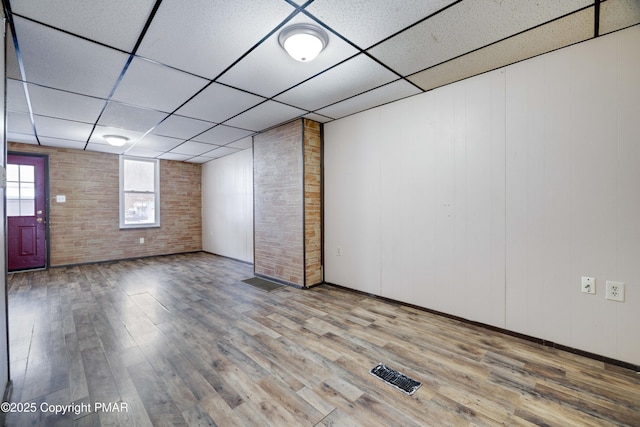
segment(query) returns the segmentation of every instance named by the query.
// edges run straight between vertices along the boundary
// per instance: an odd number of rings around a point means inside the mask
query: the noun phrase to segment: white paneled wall
[[[381,294],[381,262],[380,211],[381,207],[380,194],[380,156],[381,144],[371,143],[377,139],[376,130],[369,125],[372,121],[377,122],[380,117],[380,110],[376,109],[364,114],[354,116],[349,120],[335,122],[331,129],[346,138],[350,143],[342,146],[338,143],[325,148],[325,159],[330,156],[332,168],[335,167],[336,173],[324,169],[325,188],[333,188],[339,190],[325,196],[325,234],[327,225],[331,227],[332,237],[329,244],[325,244],[325,281],[327,269],[337,272],[341,280],[332,283],[348,283],[349,287],[366,292],[377,294]]]
[[[636,26],[325,125],[325,279],[330,282],[456,315],[635,364],[640,364],[640,141],[640,27]],[[626,301],[622,303],[604,300],[605,280],[619,280],[626,283]],[[594,276],[597,282],[596,296],[580,293],[580,276]]]
[[[426,96],[413,97],[325,126],[325,276],[327,281],[498,326],[505,327],[504,304],[493,303],[504,300],[504,231],[504,177],[505,173],[504,148],[504,72],[496,72],[436,90]],[[343,254],[336,256],[338,246]]]
[[[253,262],[253,166],[252,149],[247,149],[237,153],[203,164],[202,177],[202,203],[203,215],[202,219],[203,245],[203,250],[209,252],[248,262]]]

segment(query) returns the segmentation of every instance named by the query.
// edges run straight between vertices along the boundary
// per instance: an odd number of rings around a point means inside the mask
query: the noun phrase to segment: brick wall
[[[320,123],[304,119],[304,186],[305,208],[304,212],[305,218],[305,265],[306,285],[309,286],[321,283],[323,279],[322,274],[322,210],[321,181],[322,177],[321,142]]]
[[[47,154],[49,158],[49,192],[51,201],[49,216],[50,238],[50,265],[55,266],[195,251],[202,250],[201,227],[201,165],[174,161],[160,161],[161,228],[119,230],[119,156],[110,154],[16,143],[8,143],[8,151]],[[66,195],[66,203],[56,203],[55,195]],[[138,243],[142,236],[145,240],[144,244]]]
[[[303,201],[303,179],[302,124],[298,120],[255,136],[254,141],[254,265],[255,273],[300,286],[304,286],[305,273],[304,268]]]
[[[322,216],[321,193],[321,136],[319,123],[300,119],[254,137],[254,246],[255,250],[254,267],[256,273],[300,286],[309,286],[322,282]]]

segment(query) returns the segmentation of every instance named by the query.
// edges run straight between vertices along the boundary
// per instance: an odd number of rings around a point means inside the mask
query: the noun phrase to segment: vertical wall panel
[[[534,267],[541,272],[539,286],[544,289],[543,297],[538,306],[530,306],[532,310],[527,319],[529,324],[533,323],[538,324],[538,336],[545,336],[555,342],[566,343],[571,342],[572,326],[570,312],[567,308],[567,302],[571,301],[572,296],[587,297],[576,293],[576,280],[571,271],[571,159],[572,144],[571,137],[571,86],[572,76],[569,55],[559,50],[544,57],[544,89],[545,103],[542,108],[544,112],[544,168],[545,200],[544,227],[545,237],[542,264]]]
[[[467,171],[466,167],[468,155],[467,150],[466,119],[466,89],[464,85],[453,84],[453,88],[454,110],[454,202],[453,206],[454,224],[454,270],[455,274],[452,291],[455,299],[455,305],[452,314],[466,318],[467,298],[466,294],[469,275],[467,269],[468,250],[467,241],[467,220],[468,216],[467,201]]]
[[[526,309],[528,333],[534,336],[542,336],[544,324],[540,321],[541,315],[538,308],[544,306],[545,275],[544,262],[544,256],[546,248],[545,217],[545,131],[545,83],[544,78],[545,60],[536,58],[528,63],[528,97],[527,132],[525,138],[527,142],[525,155],[526,159],[527,183],[525,188],[526,206],[526,230],[527,260],[528,268],[525,276],[512,278],[516,280],[524,279],[526,283],[527,297]]]
[[[434,181],[436,160],[434,155],[433,118],[433,107],[431,99],[409,99],[400,109],[390,108],[381,108],[382,115],[401,125],[393,131],[385,127],[381,129],[380,136],[382,140],[381,173],[381,233],[382,237],[381,260],[382,270],[381,275],[382,295],[393,299],[420,304],[430,304],[436,294],[431,288],[434,284],[433,277],[435,262],[435,241],[434,237],[435,216],[434,212],[435,186]],[[421,119],[417,120],[409,112],[418,110],[422,111]],[[416,183],[420,183],[419,192],[415,187]]]
[[[330,283],[340,284],[354,289],[379,295],[381,291],[380,282],[381,259],[380,232],[380,168],[381,156],[376,123],[380,123],[379,109],[374,109],[354,116],[347,120],[333,122],[331,126],[325,125],[325,254],[325,280]],[[338,248],[342,252],[338,256]]]
[[[506,327],[511,330],[524,333],[528,330],[528,317],[527,313],[528,299],[528,263],[527,226],[528,178],[527,174],[528,166],[527,154],[528,150],[528,89],[529,73],[528,62],[522,62],[508,68],[506,80],[507,89],[506,104],[506,230],[506,278],[508,285],[506,291]]]
[[[203,250],[220,255],[248,262],[253,262],[253,157],[251,148],[207,163],[202,166],[202,196],[203,212],[202,216],[203,238]]]
[[[435,124],[435,190],[436,194],[435,205],[436,214],[435,221],[435,269],[433,283],[430,283],[430,287],[433,291],[433,309],[444,312],[455,312],[456,300],[454,289],[455,274],[454,261],[455,252],[454,239],[455,224],[454,220],[455,204],[455,144],[454,133],[455,101],[453,94],[452,86],[446,86],[433,92],[436,107],[432,112]],[[438,288],[447,290],[449,292],[437,292]]]
[[[600,298],[586,298],[578,292],[573,293],[573,330],[572,345],[603,355],[614,357],[616,353],[616,336],[613,332],[616,326],[616,303],[603,300],[604,282],[616,277],[616,217],[617,189],[617,128],[616,81],[617,57],[615,38],[606,36],[570,48],[572,77],[571,85],[572,171],[572,276],[577,290],[580,276],[593,276],[600,290]]]
[[[640,111],[640,85],[638,81],[640,74],[640,25],[618,34],[617,54],[618,58],[618,69],[616,89],[618,110],[617,126],[618,146],[618,160],[617,164],[618,178],[617,198],[618,202],[617,217],[617,260],[615,280],[624,281],[626,288],[626,301],[622,303],[613,303],[616,310],[616,332],[618,351],[616,356],[624,360],[634,360],[638,363],[640,352],[640,291],[640,192],[639,188],[640,178],[640,121],[637,116]]]
[[[491,192],[490,196],[491,222],[491,285],[487,301],[500,301],[504,302],[497,309],[493,306],[491,312],[487,312],[484,317],[493,325],[505,327],[505,314],[506,308],[504,303],[506,290],[506,213],[505,209],[506,203],[506,131],[505,127],[506,113],[505,109],[506,87],[506,76],[503,69],[489,75],[491,79]]]
[[[496,326],[504,326],[504,196],[504,116],[504,74],[502,70],[464,81],[467,88],[466,111],[466,135],[467,157],[466,167],[467,221],[466,227],[468,256],[467,260],[466,317]]]

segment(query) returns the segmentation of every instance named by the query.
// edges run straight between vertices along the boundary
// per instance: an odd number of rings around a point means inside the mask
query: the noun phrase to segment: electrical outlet
[[[623,282],[606,281],[606,292],[605,297],[606,299],[620,302],[624,302],[625,296],[625,287]]]
[[[142,244],[146,243],[145,242],[145,238],[144,237],[140,237],[139,239],[139,243]]]
[[[591,277],[582,277],[581,284],[581,292],[591,294],[595,294],[596,292],[595,282],[595,278]]]

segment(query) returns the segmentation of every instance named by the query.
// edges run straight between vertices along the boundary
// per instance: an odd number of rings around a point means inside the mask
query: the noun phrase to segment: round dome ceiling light
[[[329,40],[326,32],[320,28],[310,24],[294,24],[282,30],[278,37],[279,43],[288,54],[294,59],[301,62],[308,62],[314,59],[327,45]]]
[[[104,135],[103,137],[108,143],[109,144],[116,147],[120,147],[127,143],[129,140],[129,138],[123,136],[115,135]]]

